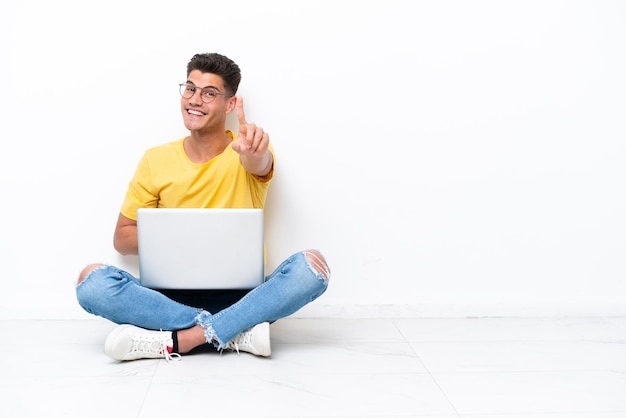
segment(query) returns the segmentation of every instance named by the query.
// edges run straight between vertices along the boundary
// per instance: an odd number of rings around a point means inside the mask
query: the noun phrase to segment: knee
[[[77,285],[81,283],[87,276],[90,273],[96,268],[106,266],[105,264],[99,263],[93,263],[95,264],[90,264],[85,267],[80,273],[77,281]]]
[[[327,283],[330,277],[330,269],[323,255],[317,250],[308,249],[303,252],[308,262],[312,269],[322,276]]]

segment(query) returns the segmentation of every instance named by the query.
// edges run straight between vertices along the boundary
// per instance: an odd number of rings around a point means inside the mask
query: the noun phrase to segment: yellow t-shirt
[[[247,173],[240,162],[238,153],[233,150],[231,146],[227,146],[223,153],[204,163],[195,163],[189,160],[183,148],[184,138],[152,148],[145,152],[137,167],[134,176],[130,182],[121,210],[121,214],[136,221],[136,209],[144,207],[154,207],[223,208],[264,208],[267,192],[273,173],[273,166],[270,173],[263,178]],[[227,131],[228,135],[235,139],[235,133]],[[274,152],[270,143],[270,152]]]

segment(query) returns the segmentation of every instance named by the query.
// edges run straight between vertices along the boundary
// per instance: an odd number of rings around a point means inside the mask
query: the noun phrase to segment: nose
[[[202,99],[201,94],[202,96],[202,90],[200,89],[196,89],[193,93],[191,97],[188,99],[191,103],[196,104],[202,104]]]

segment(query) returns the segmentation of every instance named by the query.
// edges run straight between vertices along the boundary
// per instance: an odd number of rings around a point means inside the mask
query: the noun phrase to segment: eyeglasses
[[[234,95],[229,95],[217,92],[214,87],[208,87],[200,88],[191,83],[180,83],[179,86],[179,90],[182,97],[186,99],[191,99],[198,90],[200,91],[200,97],[204,103],[210,103],[214,101],[217,96],[232,97]]]

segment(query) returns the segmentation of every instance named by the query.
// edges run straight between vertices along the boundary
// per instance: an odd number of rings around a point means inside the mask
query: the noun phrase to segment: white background
[[[296,315],[307,316],[434,316],[625,315],[626,181],[626,3],[618,1],[253,1],[86,1],[7,0],[0,7],[0,195],[1,317],[88,318],[76,303],[73,284],[82,266],[95,261],[114,263],[135,272],[136,259],[120,257],[112,248],[112,232],[128,182],[144,149],[185,136],[176,84],[185,81],[187,61],[197,52],[220,52],[234,59],[243,70],[239,94],[245,98],[247,117],[267,129],[277,152],[276,176],[267,199],[266,222],[270,269],[297,250],[313,247],[323,250],[334,272],[328,292]]]

